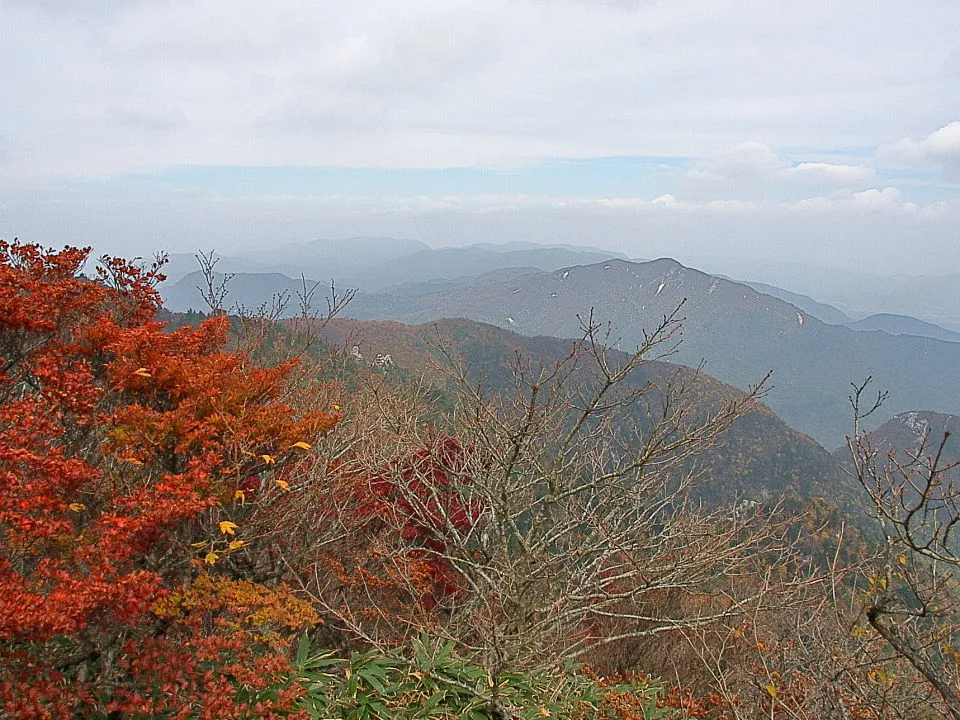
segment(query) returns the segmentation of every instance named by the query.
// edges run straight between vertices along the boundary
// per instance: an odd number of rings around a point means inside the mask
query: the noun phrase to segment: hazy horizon
[[[960,26],[960,6],[931,0],[893,8],[853,0],[791,4],[751,0],[727,7],[704,0],[682,2],[502,0],[455,4],[426,0],[400,5],[369,0],[347,6],[289,0],[268,5],[220,0],[64,3],[12,0],[0,7],[0,37],[7,55],[0,90],[9,110],[0,121],[0,236],[56,246],[73,243],[124,256],[214,248],[222,251],[351,236],[410,237],[435,247],[516,241],[591,245],[642,258],[672,257],[691,265],[796,263],[881,274],[960,274],[960,43],[950,29]]]

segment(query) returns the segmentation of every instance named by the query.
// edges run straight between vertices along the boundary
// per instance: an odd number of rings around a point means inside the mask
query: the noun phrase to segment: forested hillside
[[[343,303],[331,298],[327,317],[305,313],[282,324],[259,314],[164,317],[156,287],[163,269],[103,257],[95,270],[82,249],[0,243],[0,716],[23,718],[611,718],[958,718],[956,622],[950,536],[958,515],[948,465],[924,455],[914,468],[888,467],[869,436],[854,426],[846,481],[824,451],[762,407],[763,387],[739,391],[686,368],[661,362],[683,326],[673,314],[646,328],[636,348],[615,350],[604,324],[586,312],[573,339],[529,338],[464,320],[425,326],[337,321]],[[869,389],[856,392],[856,423],[871,416]]]
[[[430,291],[359,296],[350,311],[354,317],[422,322],[447,317],[465,317],[531,335],[575,338],[579,331],[578,316],[592,308],[597,317],[614,324],[614,339],[626,350],[642,342],[644,331],[682,306],[683,330],[670,360],[693,367],[703,364],[706,373],[743,389],[774,371],[767,404],[787,422],[831,449],[842,445],[850,426],[847,398],[850,382],[870,374],[891,394],[875,421],[918,407],[946,413],[960,412],[960,344],[920,336],[855,331],[843,326],[828,325],[788,303],[744,285],[709,275],[666,258],[640,264],[615,259],[598,264],[501,277],[485,276],[484,282]]]
[[[570,352],[570,341],[546,336],[531,337],[465,319],[447,320],[415,326],[379,321],[359,321],[335,318],[318,331],[318,338],[332,348],[347,348],[348,366],[355,368],[377,364],[377,358],[389,354],[391,376],[424,378],[444,394],[437,397],[439,403],[450,403],[449,395],[456,392],[450,372],[453,362],[461,363],[469,382],[481,384],[488,393],[507,394],[514,388],[512,367],[520,356],[551,366],[561,360]],[[791,428],[765,406],[759,404],[755,410],[737,419],[720,438],[691,461],[706,477],[694,490],[694,498],[714,504],[739,500],[767,500],[785,495],[809,499],[829,497],[835,505],[847,507],[856,493],[851,479],[840,471],[840,463],[809,437]],[[703,372],[665,362],[653,360],[637,368],[624,382],[635,389],[648,384],[663,388],[671,383],[689,385],[684,401],[703,415],[744,395],[742,391],[718,381]],[[627,361],[629,354],[608,348],[607,357],[619,364]],[[652,422],[648,412],[639,417],[646,424]]]

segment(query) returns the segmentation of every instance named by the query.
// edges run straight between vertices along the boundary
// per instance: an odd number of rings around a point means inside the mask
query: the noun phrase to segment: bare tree
[[[332,279],[330,283],[330,292],[325,298],[325,309],[317,299],[320,282],[309,281],[301,274],[300,287],[293,295],[287,290],[272,294],[271,298],[258,306],[248,307],[242,302],[238,302],[228,309],[225,305],[235,273],[218,274],[216,267],[220,260],[214,250],[198,252],[195,256],[200,267],[202,282],[196,287],[212,314],[232,312],[236,318],[238,347],[256,359],[276,362],[292,358],[303,358],[315,345],[323,328],[351,302],[356,293],[355,289],[338,290]]]
[[[411,549],[449,571],[458,588],[440,598],[429,620],[419,613],[398,619],[378,610],[381,599],[371,580],[350,598],[321,582],[310,591],[349,631],[371,642],[397,642],[396,634],[380,634],[384,622],[393,630],[412,635],[426,629],[452,640],[488,668],[494,703],[498,677],[507,670],[552,668],[627,639],[700,628],[790,601],[770,589],[807,575],[788,530],[789,521],[752,503],[708,510],[692,499],[691,490],[704,479],[696,460],[738,418],[759,407],[762,385],[705,409],[699,372],[653,362],[673,352],[680,320],[676,311],[648,336],[636,352],[615,363],[609,335],[591,316],[582,322],[583,335],[566,356],[547,366],[516,357],[511,392],[490,392],[441,341],[458,397],[447,427],[457,446],[435,442],[436,426],[418,422],[418,412],[376,399],[384,412],[355,472],[390,490],[395,512],[378,520],[394,524],[392,537],[401,538],[412,523],[419,532],[392,549],[381,541],[376,552],[384,563],[395,562]],[[416,450],[418,463],[396,462]]]
[[[220,260],[213,249],[206,252],[200,251],[194,255],[200,267],[202,284],[195,286],[211,313],[219,314],[226,311],[224,305],[228,292],[228,284],[235,274],[217,274],[216,267]]]
[[[880,454],[863,428],[861,422],[879,409],[887,394],[879,393],[871,400],[866,396],[870,378],[855,387],[850,399],[854,413],[854,433],[848,440],[853,475],[870,497],[872,514],[881,530],[884,554],[872,577],[865,614],[871,628],[931,686],[942,699],[944,716],[960,719],[960,636],[960,614],[956,605],[960,594],[955,575],[960,562],[955,535],[960,518],[960,487],[955,470],[960,463],[947,461],[945,453],[950,433],[934,439],[927,429],[916,448]]]

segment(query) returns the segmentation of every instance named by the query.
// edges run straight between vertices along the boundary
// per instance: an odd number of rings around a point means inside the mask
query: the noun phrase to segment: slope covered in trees
[[[933,626],[916,616],[905,634],[886,620],[907,596],[887,592],[897,582],[916,589],[931,613],[941,611],[953,585],[935,574],[937,597],[926,594],[924,535],[896,536],[889,546],[869,545],[816,506],[790,508],[778,493],[750,502],[698,502],[704,484],[723,468],[703,461],[731,430],[775,441],[759,402],[762,391],[733,392],[691,372],[655,362],[678,332],[677,318],[663,317],[633,353],[612,352],[602,325],[587,317],[574,343],[512,337],[479,325],[443,324],[437,345],[417,346],[417,329],[392,327],[413,352],[433,353],[447,362],[442,388],[394,364],[357,359],[349,349],[308,356],[314,333],[345,337],[353,330],[312,319],[282,329],[266,318],[213,316],[175,328],[157,320],[159,269],[103,258],[98,271],[85,266],[87,251],[1,243],[0,265],[0,716],[31,718],[414,717],[527,718],[930,718],[954,712],[955,654],[946,613]],[[867,445],[857,445],[861,485],[881,476]],[[491,372],[482,383],[463,358]]]
[[[708,374],[743,389],[773,370],[773,386],[767,398],[768,405],[789,424],[831,449],[841,446],[849,429],[848,383],[869,373],[891,394],[876,420],[918,407],[945,413],[960,412],[960,343],[879,332],[858,332],[845,327],[825,324],[785,302],[741,284],[708,275],[665,258],[640,264],[614,259],[598,264],[502,277],[488,276],[482,283],[430,292],[358,296],[349,314],[364,319],[389,319],[418,323],[446,317],[465,317],[526,334],[573,338],[579,334],[578,315],[592,308],[597,315],[615,326],[614,336],[626,349],[642,342],[644,332],[683,302],[683,341],[670,360],[697,368],[702,362]]]
[[[512,366],[520,356],[550,365],[557,362],[569,352],[571,342],[551,337],[522,335],[490,325],[463,319],[447,319],[418,326],[386,321],[364,321],[336,318],[319,330],[318,337],[330,347],[356,348],[361,358],[348,354],[348,366],[355,368],[373,364],[378,356],[389,354],[393,363],[392,375],[423,377],[439,390],[452,390],[447,354],[461,362],[472,383],[482,382],[491,392],[509,393],[513,385]],[[836,506],[850,506],[855,487],[841,471],[839,462],[809,437],[791,428],[765,406],[759,406],[752,412],[736,420],[717,442],[698,455],[695,461],[706,477],[696,488],[696,498],[715,504],[743,500],[767,500],[785,495],[806,500],[829,497]],[[648,382],[661,387],[673,380],[692,384],[686,401],[703,413],[742,396],[744,392],[699,372],[662,361],[652,361],[637,368],[625,382],[639,388]],[[618,350],[607,350],[610,359],[623,363],[630,355]]]

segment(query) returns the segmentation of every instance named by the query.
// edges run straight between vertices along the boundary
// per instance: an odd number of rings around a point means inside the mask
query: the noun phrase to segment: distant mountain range
[[[960,332],[960,275],[955,273],[939,275],[910,275],[898,274],[895,267],[886,275],[820,266],[799,262],[754,258],[704,256],[696,259],[695,266],[732,277],[765,283],[815,298],[822,303],[828,303],[855,320],[878,312],[910,316],[944,327],[951,331]]]
[[[805,295],[788,291],[781,288],[763,283],[753,282],[741,282],[746,285],[761,293],[773,296],[791,304],[806,314],[815,317],[825,323],[834,325],[847,324],[852,321],[847,315],[831,305],[819,302]]]
[[[348,312],[357,317],[421,322],[446,317],[466,317],[532,335],[576,336],[579,326],[578,317],[593,308],[595,316],[612,323],[622,348],[631,348],[642,342],[643,330],[654,327],[683,301],[683,341],[670,360],[694,367],[704,362],[707,373],[738,387],[747,387],[773,369],[775,386],[767,403],[787,422],[831,448],[840,445],[850,428],[850,411],[846,400],[852,382],[873,374],[878,385],[892,392],[883,418],[916,406],[945,412],[960,412],[960,343],[879,332],[858,332],[846,327],[828,325],[785,302],[742,285],[693,270],[671,260],[662,259],[644,264],[613,260],[597,264],[503,278],[488,274],[481,283],[421,294],[397,293],[358,296]]]
[[[340,288],[353,287],[367,293],[412,286],[418,291],[462,285],[489,272],[529,268],[547,270],[594,263],[627,256],[599,248],[558,243],[548,245],[519,241],[501,243],[485,242],[457,248],[434,249],[417,240],[383,237],[360,237],[289,244],[265,250],[248,250],[232,256],[218,256],[216,271],[227,274],[284,275],[288,280],[248,278],[236,284],[245,284],[244,293],[235,288],[232,300],[249,307],[269,299],[268,287],[293,292],[304,276],[325,286],[334,278]],[[960,277],[940,277],[878,276],[793,263],[759,263],[773,277],[786,277],[784,284],[791,287],[812,287],[820,301],[806,294],[763,282],[733,280],[790,303],[827,324],[843,324],[858,330],[881,330],[894,335],[908,334],[960,342],[960,315],[956,315],[960,297]],[[186,279],[179,288],[173,286],[198,270],[196,255],[172,254],[165,269],[168,281],[162,290],[169,306],[178,309],[205,306],[196,289],[197,277]],[[821,301],[825,297],[836,297],[843,308]],[[901,307],[901,312],[875,312],[893,307]],[[902,307],[917,308],[915,313],[903,313]],[[941,321],[953,331],[931,321]],[[255,303],[247,291],[260,299]],[[864,310],[874,308],[874,315]]]
[[[464,317],[514,330],[525,335],[575,336],[579,329],[578,316],[590,311],[613,324],[621,346],[627,350],[640,342],[642,335],[685,300],[683,342],[669,359],[692,367],[704,362],[708,373],[743,388],[773,369],[775,387],[767,401],[786,421],[831,448],[841,444],[850,427],[849,384],[871,373],[892,394],[880,421],[906,410],[919,408],[950,413],[960,412],[960,334],[910,317],[882,314],[854,321],[837,308],[804,295],[758,283],[748,285],[709,275],[667,259],[632,263],[600,249],[515,243],[434,250],[416,241],[373,237],[283,246],[256,256],[222,258],[215,269],[234,274],[225,306],[255,309],[279,295],[294,296],[302,286],[300,274],[316,280],[336,276],[338,288],[359,287],[361,291],[347,310],[353,317],[418,323],[448,317]],[[160,288],[169,310],[206,309],[196,287],[202,280],[197,274],[182,275],[197,266],[191,256],[173,256],[169,271],[171,279]]]
[[[855,330],[866,331],[878,330],[895,335],[910,335],[933,338],[951,342],[960,342],[960,333],[954,332],[933,324],[911,317],[886,313],[880,313],[855,321],[850,321],[843,324]]]
[[[417,241],[385,238],[353,238],[342,240],[288,245],[265,251],[249,252],[242,257],[228,256],[220,257],[215,269],[221,273],[280,274],[287,276],[294,285],[302,275],[328,284],[334,278],[338,286],[358,288],[366,292],[375,292],[407,284],[475,276],[499,269],[526,268],[549,270],[577,264],[588,264],[625,255],[595,248],[561,245],[535,245],[531,243],[511,243],[500,246],[485,243],[456,248],[433,249]],[[199,271],[197,260],[193,255],[171,255],[166,271],[168,280],[163,293],[169,303],[192,302],[195,309],[199,297],[192,299],[190,294],[196,284],[195,279],[187,280],[186,287],[178,287],[187,276]],[[247,301],[237,289],[234,294]]]
[[[762,293],[776,297],[788,302],[807,314],[811,315],[828,324],[845,326],[855,330],[866,331],[878,330],[893,335],[912,335],[937,339],[953,342],[960,342],[960,333],[946,329],[938,325],[908,316],[889,313],[877,313],[858,320],[853,320],[840,310],[826,303],[819,302],[805,295],[795,293],[764,283],[744,282],[744,284]]]

